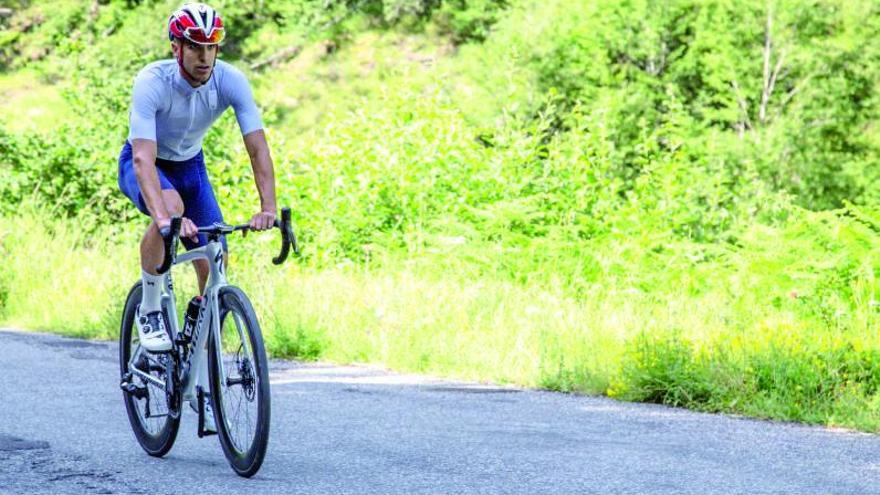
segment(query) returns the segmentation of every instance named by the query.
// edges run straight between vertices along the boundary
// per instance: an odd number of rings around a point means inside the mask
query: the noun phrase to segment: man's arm
[[[155,141],[144,139],[132,139],[133,165],[141,193],[152,218],[156,225],[160,230],[170,225],[170,217],[173,212],[169,212],[166,199],[163,195],[156,165],[157,145]],[[197,240],[197,227],[190,219],[183,217],[179,236]]]
[[[146,139],[133,139],[132,143],[134,171],[145,203],[153,219],[160,229],[170,224],[170,216],[162,197],[161,186],[156,168],[157,142]]]
[[[249,225],[256,230],[263,230],[272,228],[277,214],[277,210],[275,189],[274,168],[267,141],[263,130],[256,130],[245,135],[243,139],[249,155],[254,174],[255,183],[260,197],[261,211],[252,217]]]

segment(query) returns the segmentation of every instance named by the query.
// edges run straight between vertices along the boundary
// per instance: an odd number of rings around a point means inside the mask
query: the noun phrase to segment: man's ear
[[[181,43],[177,40],[172,40],[170,44],[171,44],[172,53],[177,57],[178,53],[178,50],[181,49]]]

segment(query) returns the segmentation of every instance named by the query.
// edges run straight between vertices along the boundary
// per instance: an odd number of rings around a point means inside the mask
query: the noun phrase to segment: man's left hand
[[[252,230],[260,231],[269,229],[274,226],[274,222],[276,218],[276,214],[273,212],[262,211],[254,215],[250,221],[249,224]]]

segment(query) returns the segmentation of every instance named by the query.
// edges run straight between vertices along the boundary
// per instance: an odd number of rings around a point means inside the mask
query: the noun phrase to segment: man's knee
[[[166,209],[171,216],[182,216],[184,212],[184,205],[181,197],[178,192],[172,189],[161,190]]]
[[[161,191],[162,193],[162,197],[166,210],[170,216],[182,216],[184,212],[184,207],[183,202],[178,192],[172,189],[166,189]],[[153,221],[149,226],[142,242],[157,242],[156,239],[160,236],[158,226]]]

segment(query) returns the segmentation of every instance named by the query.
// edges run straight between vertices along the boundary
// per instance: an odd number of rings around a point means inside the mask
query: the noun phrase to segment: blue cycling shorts
[[[183,216],[190,219],[198,226],[208,226],[215,222],[223,222],[223,217],[207,175],[203,152],[199,151],[193,158],[183,161],[171,161],[156,158],[156,167],[162,190],[173,189],[181,196],[184,207]],[[130,143],[126,142],[119,155],[118,184],[120,189],[142,213],[149,216],[149,212],[143,198],[134,170],[132,148]],[[199,234],[197,243],[187,238],[180,238],[187,250],[206,245],[207,237],[203,234]],[[223,248],[227,250],[226,238],[222,238]]]

